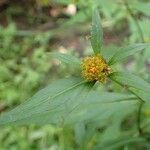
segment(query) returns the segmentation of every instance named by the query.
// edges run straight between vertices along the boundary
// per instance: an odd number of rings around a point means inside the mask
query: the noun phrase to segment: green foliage
[[[57,25],[61,24],[59,29],[44,32],[34,31],[20,31],[12,22],[6,27],[0,26],[0,84],[0,111],[5,111],[0,114],[0,125],[2,129],[0,137],[0,149],[64,149],[68,150],[81,149],[112,149],[116,150],[123,149],[142,149],[149,149],[149,134],[150,130],[149,126],[150,118],[150,77],[148,68],[149,50],[149,44],[142,43],[126,45],[130,42],[137,43],[141,38],[135,20],[137,20],[143,33],[144,41],[149,42],[149,28],[147,16],[149,15],[148,9],[149,3],[145,1],[140,1],[134,0],[129,3],[136,18],[132,18],[123,2],[110,0],[105,1],[101,0],[97,1],[89,0],[79,0],[74,3],[77,8],[77,12],[74,16],[61,18],[62,17],[55,18]],[[91,43],[95,54],[101,54],[111,66],[114,71],[109,77],[112,81],[104,85],[97,83],[90,83],[81,79],[81,59],[72,55],[68,48],[66,53],[55,52],[51,46],[50,40],[54,38],[54,42],[60,42],[55,39],[58,35],[71,33],[69,28],[73,28],[74,26],[78,26],[82,23],[84,27],[84,31],[87,31],[91,17],[93,7],[97,7],[100,12],[94,10],[91,37]],[[124,32],[124,25],[128,33],[123,42],[123,48],[109,44],[109,45],[102,45],[103,41],[103,32],[101,22],[107,34],[108,31],[118,34]],[[120,64],[127,58],[133,55],[135,59],[131,59],[133,63],[132,72],[136,73],[136,75],[129,73],[129,69],[123,66],[131,64]],[[72,1],[66,0],[59,0],[50,2],[55,5],[65,8]],[[49,5],[49,1],[45,0],[43,1],[35,1],[42,6]],[[143,103],[142,110],[139,111],[139,104]],[[140,65],[141,69],[135,67],[134,64]],[[124,70],[124,72],[115,72],[117,70]],[[12,110],[10,109],[18,104],[18,106]],[[42,89],[33,96],[32,95],[40,89]],[[86,49],[81,55],[87,53]],[[74,76],[72,77],[63,78],[67,76]],[[100,21],[99,13],[102,17]],[[104,36],[104,41],[108,39]],[[45,89],[42,87],[48,85]],[[91,50],[89,53],[93,55]],[[34,17],[29,19],[33,20]]]
[[[138,44],[134,44],[124,48],[119,49],[110,60],[109,63],[111,65],[112,65],[119,62],[124,61],[127,57],[136,53],[137,52],[139,52],[143,50],[147,47],[150,46],[149,44],[144,43],[140,43]]]
[[[118,83],[122,86],[123,86],[129,90],[127,91],[129,91],[135,95],[141,102],[142,105],[145,102],[149,102],[150,98],[149,100],[150,93],[149,95],[150,89],[150,84],[141,78],[132,74],[123,72],[122,73],[118,72],[111,74],[110,79]]]
[[[68,122],[72,124],[76,122],[85,120],[85,118],[89,120],[93,118],[93,115],[96,115],[102,112],[102,109],[95,110],[95,107],[98,103],[100,108],[102,104],[107,103],[111,103],[119,101],[129,100],[135,98],[135,97],[129,95],[129,96],[121,94],[102,93],[100,94],[93,91],[90,92],[89,90],[92,85],[88,83],[86,83],[80,79],[76,78],[69,78],[67,79],[66,79],[55,82],[39,92],[30,99],[25,103],[19,106],[15,109],[6,114],[2,115],[0,119],[0,124],[25,124],[34,123],[38,124],[57,123],[64,123],[64,124]],[[109,110],[109,113],[103,116],[106,120],[106,118],[108,114],[110,115],[115,112]],[[105,105],[103,105],[103,109],[107,109],[105,107]],[[94,97],[94,101],[90,98]],[[113,105],[110,106],[112,106],[111,110],[113,109]],[[79,94],[80,92],[80,97],[78,96]],[[43,118],[42,120],[40,119]]]
[[[129,73],[123,72],[119,73],[121,72],[114,72],[116,73],[112,73],[110,76],[111,79],[117,82],[122,85],[136,88],[137,89],[149,92],[150,90],[150,85],[149,83],[145,81],[141,78],[135,75]]]
[[[55,123],[65,119],[64,117],[72,110],[75,105],[78,94],[78,93],[81,89],[83,96],[83,98],[86,94],[86,87],[84,84],[82,87],[83,81],[80,80],[82,79],[71,78],[58,81],[57,82],[52,84],[38,93],[26,103],[22,104],[22,106],[17,108],[11,112],[7,114],[0,119],[1,124],[6,123],[8,124],[12,122],[16,123],[19,122],[26,124],[27,123],[36,123],[40,124],[49,123]],[[41,122],[40,118],[44,118]],[[71,107],[71,104],[75,104],[72,107]],[[78,101],[80,102],[80,98]]]

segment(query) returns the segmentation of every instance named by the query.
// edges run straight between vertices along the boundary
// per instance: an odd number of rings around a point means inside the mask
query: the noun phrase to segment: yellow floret
[[[82,61],[82,66],[81,64],[82,70],[82,74],[83,78],[84,78],[88,81],[98,81],[103,83],[106,82],[107,78],[108,75],[112,72],[111,69],[103,58],[99,55],[95,56],[93,56],[85,57]]]

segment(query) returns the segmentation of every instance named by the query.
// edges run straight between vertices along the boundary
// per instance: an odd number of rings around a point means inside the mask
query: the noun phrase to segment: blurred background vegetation
[[[96,0],[41,0],[0,0],[0,112],[8,110],[21,103],[31,96],[37,91],[45,86],[52,81],[68,75],[70,71],[73,75],[75,72],[70,68],[66,71],[67,66],[63,65],[59,62],[48,57],[46,53],[55,51],[65,53],[73,54],[79,57],[92,53],[89,41],[90,37],[90,32],[91,16],[93,7],[97,6],[101,15],[104,32],[105,51],[107,54],[107,49],[116,50],[118,46],[122,46],[137,42],[150,42],[150,10],[149,12],[150,4],[148,0]],[[60,149],[82,149],[78,137],[76,137],[73,129],[68,127],[63,129],[59,128],[59,126],[49,125],[38,127],[34,125],[29,126],[15,127],[6,127],[0,130],[0,150],[16,150],[39,149],[47,149],[51,150]],[[135,61],[133,61],[133,57],[128,59],[126,62],[118,66],[116,66],[122,70],[129,70],[133,72],[137,72],[149,81],[150,81],[150,51],[147,48],[142,54],[142,59],[139,60],[139,55],[134,56]],[[111,85],[111,87],[104,88],[100,90],[121,91],[121,88],[117,85]],[[87,138],[84,142],[89,148],[92,140]],[[131,124],[135,121],[131,115]],[[145,113],[145,115],[150,116],[150,111]]]

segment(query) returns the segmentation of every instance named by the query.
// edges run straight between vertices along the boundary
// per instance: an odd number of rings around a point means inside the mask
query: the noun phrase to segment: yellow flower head
[[[99,55],[95,56],[85,57],[82,61],[81,68],[82,66],[82,74],[83,78],[84,78],[88,81],[98,81],[104,83],[106,82],[107,78],[107,77],[112,71],[111,69],[103,58]]]

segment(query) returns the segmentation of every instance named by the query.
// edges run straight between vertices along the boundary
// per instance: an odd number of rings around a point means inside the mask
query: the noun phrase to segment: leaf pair
[[[27,101],[9,112],[5,113],[0,116],[0,125],[17,124],[21,124],[19,125],[34,123],[39,125],[43,124],[52,123],[58,124],[67,123],[71,124],[75,123],[79,121],[89,120],[93,119],[93,117],[97,115],[101,118],[101,117],[106,118],[116,111],[121,108],[120,105],[114,102],[118,102],[135,100],[135,96],[131,95],[115,93],[101,93],[101,94],[97,92],[91,91],[93,84],[91,83],[87,83],[81,79],[72,77],[71,78],[63,79],[57,81],[51,84],[37,93]],[[108,113],[104,114],[102,112],[108,110]],[[125,104],[122,106],[125,107]]]
[[[100,54],[101,54],[102,50],[103,42],[103,33],[101,21],[98,10],[94,10],[92,20],[91,37],[91,43],[93,50],[95,54],[95,55]],[[150,46],[150,44],[146,43],[138,43],[140,44],[135,44],[120,48],[120,49],[116,51],[116,52],[111,58],[108,63],[110,65],[112,65],[116,63],[124,61],[127,57],[132,55],[143,50],[149,46]]]

